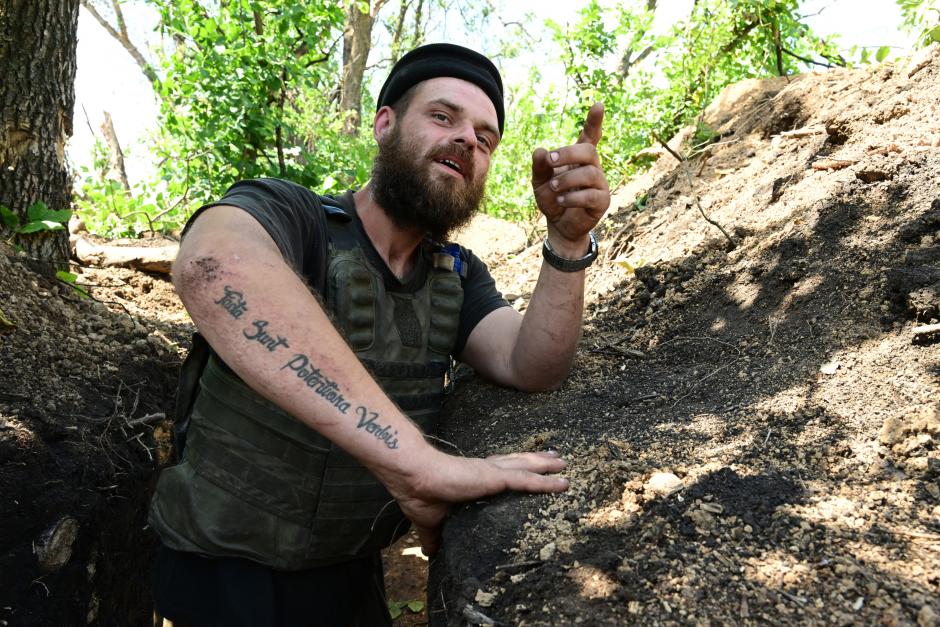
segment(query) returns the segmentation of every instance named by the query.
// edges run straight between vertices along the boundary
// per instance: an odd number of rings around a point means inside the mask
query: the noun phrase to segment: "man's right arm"
[[[389,489],[409,518],[415,523],[427,552],[437,550],[437,531],[449,504],[508,490],[551,492],[567,489],[567,480],[540,474],[560,471],[565,463],[555,455],[544,453],[515,454],[482,460],[449,456],[431,447],[420,430],[394,405],[356,358],[305,284],[285,262],[275,242],[255,219],[239,208],[223,205],[206,209],[190,226],[174,266],[174,284],[195,324],[213,348],[247,385],[357,458]]]

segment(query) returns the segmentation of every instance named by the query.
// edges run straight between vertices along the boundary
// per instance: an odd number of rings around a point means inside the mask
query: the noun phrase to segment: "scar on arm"
[[[226,273],[220,261],[211,255],[204,255],[186,259],[173,264],[173,278],[175,286],[188,290],[204,290],[211,284],[217,282],[224,277]]]
[[[218,261],[212,257],[197,258],[193,263],[196,267],[193,272],[200,276],[192,278],[200,278],[207,283],[217,279],[220,265]]]

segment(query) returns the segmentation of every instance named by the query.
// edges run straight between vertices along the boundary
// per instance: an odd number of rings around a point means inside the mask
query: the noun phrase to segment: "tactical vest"
[[[408,522],[392,497],[367,469],[333,443],[254,392],[213,355],[205,366],[193,409],[182,463],[162,471],[148,520],[166,545],[173,549],[210,555],[247,558],[281,570],[295,570],[341,562],[388,546],[407,531]],[[392,292],[359,247],[349,223],[332,211],[328,217],[330,238],[325,301],[339,331],[388,396],[426,433],[434,430],[443,398],[444,379],[456,339],[463,294],[459,273],[437,253],[425,283],[413,293]]]

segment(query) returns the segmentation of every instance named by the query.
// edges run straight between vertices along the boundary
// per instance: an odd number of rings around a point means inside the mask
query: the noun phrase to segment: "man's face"
[[[434,240],[445,240],[449,232],[468,222],[482,200],[491,155],[499,140],[495,109],[485,93],[473,84],[458,79],[436,78],[419,85],[404,115],[400,115],[379,139],[379,151],[373,166],[373,195],[396,225],[401,228],[425,230]]]

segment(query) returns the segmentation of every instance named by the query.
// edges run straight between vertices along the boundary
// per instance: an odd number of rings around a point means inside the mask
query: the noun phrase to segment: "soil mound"
[[[568,383],[556,393],[529,395],[503,390],[471,377],[455,391],[442,437],[467,454],[556,448],[569,460],[570,491],[558,496],[509,495],[464,507],[451,518],[445,530],[445,553],[431,563],[431,624],[807,624],[937,624],[940,607],[940,414],[940,346],[920,327],[937,322],[940,288],[940,64],[936,48],[915,63],[751,81],[729,87],[703,115],[714,134],[707,146],[689,149],[690,128],[669,144],[690,158],[683,164],[664,149],[649,173],[621,189],[603,226],[603,261],[589,272],[589,306],[580,354]],[[496,267],[497,281],[523,309],[537,277],[538,245]],[[703,213],[727,231],[734,245],[704,219]]]

